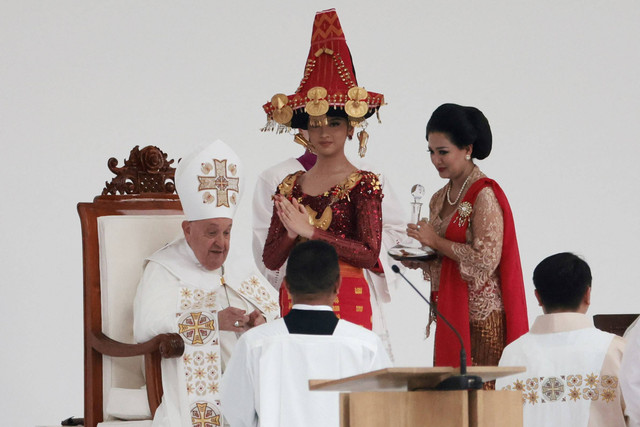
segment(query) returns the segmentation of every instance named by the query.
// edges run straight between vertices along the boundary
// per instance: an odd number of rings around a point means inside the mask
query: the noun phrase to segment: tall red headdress
[[[294,95],[275,94],[263,107],[267,115],[268,121],[263,131],[275,130],[282,132],[292,128],[306,129],[308,124],[314,126],[327,124],[326,115],[342,115],[348,118],[351,125],[364,127],[365,119],[376,113],[384,103],[384,95],[368,91],[362,87],[358,86],[349,49],[335,9],[330,9],[316,13],[312,33],[310,50],[306,63],[303,77]],[[362,146],[366,147],[367,134],[363,130],[359,135],[361,142],[361,156],[364,155]]]

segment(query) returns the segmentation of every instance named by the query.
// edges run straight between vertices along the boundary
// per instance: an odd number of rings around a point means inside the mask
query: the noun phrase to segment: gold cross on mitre
[[[199,427],[207,427],[212,425],[216,426],[220,426],[220,415],[215,413],[215,412],[207,403],[203,402],[204,403],[196,403],[196,408],[192,408],[192,425]]]
[[[202,313],[198,312],[196,313],[190,313],[188,317],[179,324],[179,333],[189,339],[190,339],[192,345],[203,344],[204,340],[215,330],[215,322]]]
[[[213,159],[215,167],[215,176],[198,176],[199,184],[198,191],[207,190],[216,190],[216,207],[223,206],[230,207],[229,202],[229,191],[239,192],[239,178],[235,178],[227,176],[227,159],[221,160]],[[233,174],[234,165],[230,165]]]

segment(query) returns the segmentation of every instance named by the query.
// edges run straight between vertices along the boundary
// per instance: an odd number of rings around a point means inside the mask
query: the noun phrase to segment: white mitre
[[[215,218],[233,218],[241,196],[241,166],[239,156],[226,144],[220,140],[200,144],[195,151],[180,160],[175,173],[175,185],[187,220],[192,221]]]

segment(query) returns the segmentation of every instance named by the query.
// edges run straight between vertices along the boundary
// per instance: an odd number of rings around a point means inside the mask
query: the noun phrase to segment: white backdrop
[[[593,268],[594,284],[591,312],[639,312],[636,242],[639,236],[637,191],[640,130],[640,3],[635,0],[437,1],[227,1],[70,1],[0,0],[0,140],[2,148],[1,295],[2,330],[0,411],[3,425],[22,426],[54,424],[71,415],[82,416],[83,400],[81,234],[75,204],[92,199],[112,177],[105,164],[109,157],[118,157],[121,165],[133,146],[157,145],[177,160],[200,141],[220,138],[232,145],[249,168],[245,195],[234,228],[234,249],[249,248],[250,204],[253,183],[260,170],[301,151],[287,135],[260,134],[265,118],[260,106],[277,92],[293,93],[302,76],[315,11],[336,6],[352,52],[360,85],[385,94],[388,105],[381,110],[383,124],[371,123],[368,161],[391,179],[401,200],[410,202],[409,186],[422,182],[430,194],[444,184],[429,162],[423,130],[430,113],[445,101],[477,106],[487,115],[494,132],[494,152],[479,166],[500,182],[510,199],[518,232],[531,318],[538,314],[530,279],[533,268],[545,256],[564,250],[582,254]],[[430,365],[432,343],[423,339],[426,310],[408,288],[399,283],[389,312],[396,360],[400,365]]]

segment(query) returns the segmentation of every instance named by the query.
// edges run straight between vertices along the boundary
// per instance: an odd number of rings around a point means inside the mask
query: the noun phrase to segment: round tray
[[[388,255],[394,259],[400,261],[426,261],[431,260],[437,258],[436,252],[432,249],[428,247],[416,248],[408,247],[397,245],[392,248],[388,251]]]

